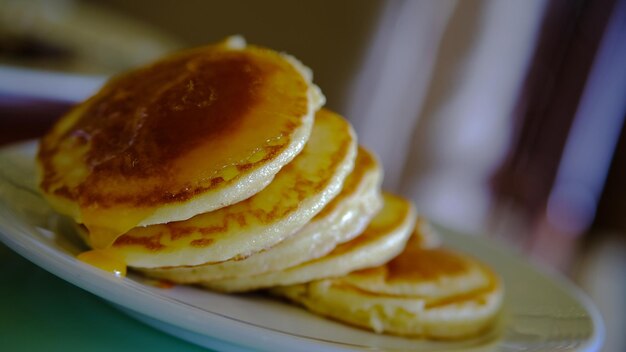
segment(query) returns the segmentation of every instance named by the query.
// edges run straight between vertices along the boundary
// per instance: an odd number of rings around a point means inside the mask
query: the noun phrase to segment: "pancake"
[[[407,243],[407,247],[417,247],[423,249],[436,248],[440,247],[442,242],[440,237],[427,220],[427,219],[421,216],[418,216],[413,232]]]
[[[58,121],[41,141],[38,156],[40,190],[57,211],[70,216],[88,227],[93,247],[106,248],[119,236],[134,227],[179,221],[233,204],[254,195],[267,186],[279,170],[302,150],[310,134],[315,112],[324,102],[321,92],[311,81],[311,72],[291,56],[246,44],[241,38],[236,37],[219,44],[184,51],[111,79],[98,93],[72,110]]]
[[[383,193],[384,205],[362,233],[351,241],[340,244],[325,256],[283,270],[259,274],[251,276],[245,276],[202,282],[201,284],[210,289],[227,292],[237,292],[248,291],[263,288],[301,283],[324,278],[341,276],[356,270],[380,265],[393,258],[402,251],[414,228],[416,219],[416,212],[412,204],[407,200],[387,193]]]
[[[372,154],[360,146],[357,156],[354,169],[345,182],[340,194],[336,197],[302,229],[292,236],[270,248],[240,260],[233,260],[190,267],[180,267],[145,269],[139,271],[149,276],[179,283],[192,283],[238,276],[247,276],[265,272],[281,270],[326,255],[338,244],[350,240],[361,233],[382,205],[382,198],[380,192],[380,184],[382,180],[382,172],[379,164]]]
[[[273,294],[285,297],[321,315],[380,333],[388,333],[400,335],[439,339],[452,339],[467,338],[483,332],[492,325],[500,309],[503,293],[499,279],[489,268],[472,258],[450,250],[438,248],[422,249],[417,241],[410,241],[402,253],[387,264],[377,267],[354,272],[339,278],[320,280],[303,284],[271,289]]]
[[[147,268],[169,266],[187,266],[247,257],[252,254],[273,246],[301,229],[339,193],[346,178],[353,169],[357,147],[353,131],[349,123],[340,116],[322,108],[317,114],[312,133],[302,152],[290,163],[283,167],[267,187],[252,197],[230,206],[195,216],[188,220],[134,228],[117,239],[109,250],[126,259],[127,266]]]

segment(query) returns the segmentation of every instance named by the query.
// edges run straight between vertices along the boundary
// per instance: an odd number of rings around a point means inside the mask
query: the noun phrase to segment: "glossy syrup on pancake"
[[[272,176],[302,148],[309,134],[314,111],[321,102],[308,76],[292,59],[269,50],[250,46],[234,49],[224,43],[187,51],[113,79],[96,95],[62,118],[42,140],[38,156],[41,173],[40,187],[51,202],[62,212],[70,215],[89,228],[96,247],[106,247],[120,234],[135,226],[179,220],[228,205],[254,194],[271,181]],[[223,191],[225,195],[188,205],[201,196]],[[258,174],[255,178],[245,179],[254,172]],[[243,180],[246,185],[235,185]]]
[[[118,277],[125,277],[127,272],[127,268],[125,260],[122,256],[115,252],[107,249],[95,249],[97,250],[92,250],[81,253],[77,256],[77,259],[105,271],[109,272]]]
[[[298,232],[274,246],[244,258],[238,258],[216,263],[208,263],[197,266],[186,266],[146,269],[140,269],[141,272],[152,277],[165,279],[178,283],[194,283],[231,277],[253,275],[266,272],[281,270],[325,255],[339,244],[352,239],[363,231],[371,219],[382,207],[382,197],[380,193],[380,184],[382,180],[382,174],[379,163],[374,156],[363,147],[359,147],[354,169],[344,182],[341,192]]]

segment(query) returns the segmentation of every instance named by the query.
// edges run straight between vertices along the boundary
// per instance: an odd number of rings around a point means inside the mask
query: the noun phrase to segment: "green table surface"
[[[189,343],[156,330],[129,317],[98,297],[59,278],[38,267],[0,243],[0,344],[0,351],[61,351],[65,352],[80,351],[148,351],[152,352],[167,351],[208,351],[203,348]]]

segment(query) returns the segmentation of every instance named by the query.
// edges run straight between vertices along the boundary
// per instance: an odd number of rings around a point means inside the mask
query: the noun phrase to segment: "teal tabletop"
[[[0,351],[44,351],[49,352],[96,351],[148,351],[155,352],[164,351],[191,352],[207,350],[156,330],[125,315],[98,297],[62,280],[42,269],[0,244],[0,277],[2,281],[0,288]]]

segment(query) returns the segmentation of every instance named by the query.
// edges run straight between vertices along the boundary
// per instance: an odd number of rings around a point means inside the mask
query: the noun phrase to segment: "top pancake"
[[[276,173],[301,151],[310,134],[314,113],[324,101],[319,89],[311,83],[311,73],[293,58],[267,49],[246,45],[240,40],[231,40],[223,43],[186,51],[124,74],[111,80],[94,96],[65,115],[42,140],[38,156],[42,191],[58,211],[71,216],[90,230],[92,244],[98,248],[109,246],[116,237],[133,227],[182,220],[238,202],[258,192],[270,183]]]

